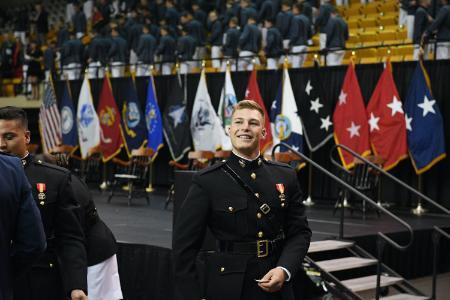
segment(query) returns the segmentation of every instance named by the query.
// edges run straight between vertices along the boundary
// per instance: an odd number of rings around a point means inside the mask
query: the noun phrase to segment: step
[[[311,242],[309,248],[308,253],[314,253],[333,250],[342,249],[351,247],[355,243],[347,241],[331,240],[323,240],[325,241],[321,241]]]
[[[354,292],[358,292],[368,290],[375,289],[376,287],[376,275],[373,275],[369,276],[357,278],[341,281],[341,283],[349,289]],[[386,286],[393,285],[395,284],[403,281],[403,278],[397,277],[395,277],[381,276],[380,286]]]
[[[328,260],[316,262],[319,267],[328,272],[332,272],[351,269],[364,267],[366,266],[373,265],[377,263],[376,259],[363,258],[359,257],[347,257],[343,258]]]
[[[430,299],[429,297],[413,295],[409,294],[396,294],[398,295],[394,295],[385,297],[381,297],[380,300],[426,300]]]

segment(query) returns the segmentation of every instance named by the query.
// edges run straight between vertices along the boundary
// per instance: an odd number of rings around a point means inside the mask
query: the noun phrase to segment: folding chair
[[[153,154],[154,154],[153,150],[148,148],[142,148],[138,149],[132,150],[130,161],[124,161],[117,158],[113,158],[113,163],[115,163],[119,172],[114,174],[114,179],[108,199],[109,204],[115,193],[117,186],[122,186],[126,183],[127,196],[128,200],[128,206],[130,206],[133,198],[140,192],[145,196],[148,205],[150,200],[146,189],[149,181],[148,176],[151,167]]]

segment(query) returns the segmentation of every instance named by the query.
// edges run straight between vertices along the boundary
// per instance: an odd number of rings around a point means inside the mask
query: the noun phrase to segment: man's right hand
[[[72,290],[71,295],[71,300],[88,300],[88,296],[85,294],[83,290],[78,290],[78,289],[76,290]]]

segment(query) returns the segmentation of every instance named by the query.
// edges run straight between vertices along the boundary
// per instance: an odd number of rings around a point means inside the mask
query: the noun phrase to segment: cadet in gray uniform
[[[70,32],[69,36],[70,38],[69,40],[65,41],[62,47],[61,52],[61,63],[63,66],[63,76],[69,80],[75,80],[80,78],[81,68],[82,63],[84,56],[84,46],[80,40],[76,38],[74,32]]]
[[[440,9],[435,20],[433,22],[426,30],[424,34],[424,39],[435,33],[437,41],[436,59],[450,59],[450,9],[449,0],[441,0],[442,7]]]
[[[265,49],[265,54],[267,58],[267,69],[272,70],[277,69],[279,63],[280,57],[283,53],[283,49],[282,40],[281,34],[277,28],[273,26],[273,19],[268,19],[264,21],[265,28],[267,28],[267,36]]]
[[[238,55],[238,48],[239,44],[240,32],[237,28],[238,20],[236,17],[232,17],[229,22],[229,27],[225,34],[224,43],[222,49],[224,60],[222,63],[222,71],[226,71],[227,60],[230,65],[232,71],[236,71],[236,58]]]
[[[303,5],[299,3],[295,3],[293,7],[293,13],[294,15],[291,21],[290,38],[290,48],[291,56],[290,56],[293,68],[298,68],[302,67],[304,62],[306,58],[307,44],[308,40],[311,36],[311,28],[308,17],[303,14]]]
[[[124,77],[125,67],[128,60],[129,54],[127,41],[124,38],[120,36],[117,26],[111,28],[111,46],[108,53],[108,57],[111,65],[111,72],[112,78],[119,77]]]
[[[340,65],[345,54],[345,43],[349,36],[348,27],[345,21],[337,15],[336,11],[332,11],[326,27],[326,32],[327,36],[326,41],[326,49],[331,51],[326,54],[326,62],[327,66],[331,66]]]
[[[147,76],[151,75],[150,67],[154,62],[154,58],[155,52],[157,45],[157,41],[155,37],[150,33],[150,29],[148,25],[143,25],[143,33],[140,37],[137,49],[138,65],[136,75],[139,76]]]
[[[161,34],[160,42],[156,50],[156,55],[160,55],[161,67],[161,71],[162,75],[168,75],[172,73],[173,62],[175,61],[175,57],[176,43],[174,38],[169,34],[169,30],[167,26],[162,26],[160,30]]]
[[[220,59],[222,55],[222,51],[221,50],[223,42],[223,29],[222,22],[218,18],[217,11],[211,11],[209,14],[208,24],[210,35],[207,42],[211,45],[211,52],[212,66],[215,68],[220,68],[221,64],[221,60]]]
[[[241,35],[239,39],[239,47],[240,49],[238,66],[239,64],[239,70],[252,70],[254,66],[253,67],[253,62],[259,65],[259,59],[257,56],[261,48],[262,36],[260,30],[256,24],[256,20],[252,15],[248,19],[247,25],[245,26]]]
[[[181,74],[186,74],[191,72],[192,68],[196,66],[195,62],[191,60],[195,57],[194,56],[196,49],[196,42],[195,38],[188,33],[186,27],[181,28],[181,34],[182,36],[178,38],[177,45],[176,54],[180,64],[180,70],[179,70]]]

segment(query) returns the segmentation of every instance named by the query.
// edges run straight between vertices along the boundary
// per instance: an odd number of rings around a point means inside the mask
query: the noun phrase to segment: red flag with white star
[[[392,74],[391,65],[388,61],[384,70],[378,82],[366,109],[369,126],[369,131],[370,141],[374,154],[380,157],[384,161],[383,166],[384,170],[389,170],[396,166],[401,160],[407,158],[407,138],[405,116],[397,89]]]
[[[348,147],[360,155],[365,156],[370,153],[369,138],[369,129],[365,107],[354,67],[352,63],[350,63],[346,73],[340,95],[333,114],[334,132],[334,136],[336,144],[341,144]],[[346,151],[338,148],[339,153],[343,166],[348,169],[354,166],[355,157]]]
[[[265,118],[265,122],[264,126],[266,130],[266,137],[260,140],[260,147],[262,154],[269,147],[273,144],[273,140],[270,123],[270,119],[260,92],[256,77],[256,69],[253,69],[248,84],[245,95],[245,99],[253,100],[259,104],[263,108]]]

